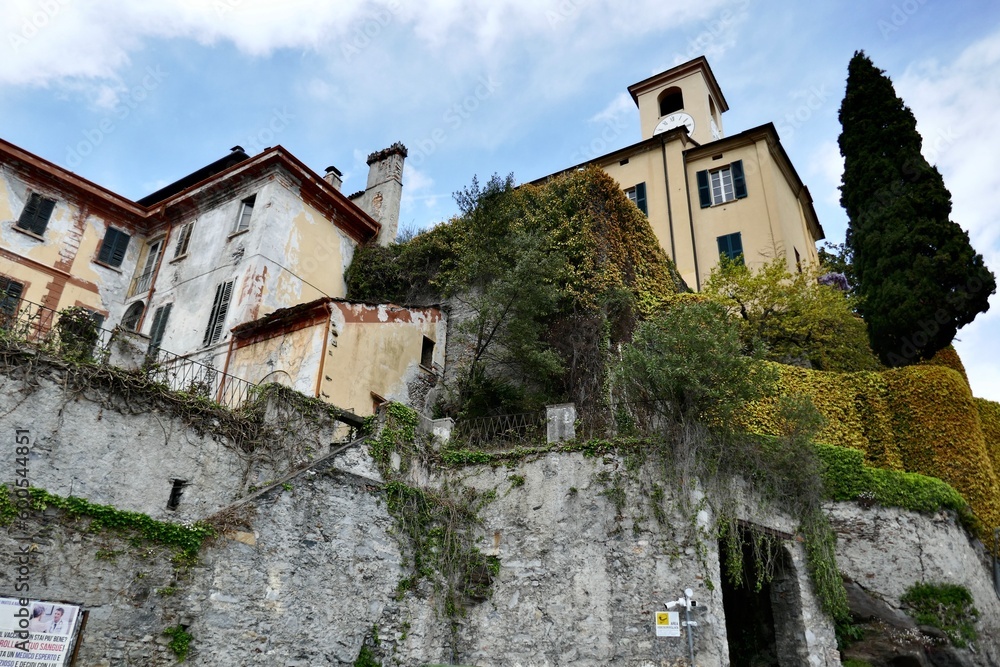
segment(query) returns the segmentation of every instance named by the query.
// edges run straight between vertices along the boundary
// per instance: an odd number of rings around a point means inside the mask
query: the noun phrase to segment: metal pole
[[[690,600],[685,595],[687,604],[685,606],[685,618],[687,630],[687,634],[689,649],[690,663],[691,667],[695,667],[692,628],[690,620]]]

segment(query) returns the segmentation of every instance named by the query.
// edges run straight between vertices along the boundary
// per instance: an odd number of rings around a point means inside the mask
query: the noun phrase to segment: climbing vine
[[[90,533],[109,531],[128,537],[132,537],[173,549],[175,553],[175,562],[183,564],[193,564],[204,541],[213,535],[213,530],[206,524],[198,522],[191,525],[186,525],[155,520],[145,514],[94,503],[78,497],[62,497],[35,486],[29,489],[31,511],[41,512],[50,507],[61,509],[68,519],[84,518],[88,520],[82,527]],[[18,515],[18,509],[11,498],[11,492],[6,485],[0,485],[0,524],[9,525]],[[78,525],[70,521],[70,526]]]
[[[479,525],[478,510],[496,494],[481,494],[468,487],[454,487],[446,483],[439,488],[426,488],[409,484],[406,475],[421,452],[416,431],[418,417],[414,411],[398,403],[389,403],[381,408],[379,415],[369,421],[368,428],[371,432],[368,442],[371,455],[386,482],[382,488],[390,514],[395,518],[412,573],[399,583],[398,592],[403,595],[425,577],[442,588],[443,610],[448,616],[462,615],[465,603],[481,601],[489,597],[493,577],[499,572],[499,559],[482,554],[473,544],[475,528]],[[393,465],[394,455],[398,457],[398,468]]]

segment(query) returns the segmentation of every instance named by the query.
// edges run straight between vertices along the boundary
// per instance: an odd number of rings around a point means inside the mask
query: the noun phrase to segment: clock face
[[[654,135],[682,126],[686,126],[689,134],[693,134],[695,127],[695,122],[692,116],[684,112],[674,112],[661,119],[654,130]]]

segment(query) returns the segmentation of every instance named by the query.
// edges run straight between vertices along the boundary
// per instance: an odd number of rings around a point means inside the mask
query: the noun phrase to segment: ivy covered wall
[[[879,372],[827,373],[779,365],[781,391],[785,394],[802,393],[809,396],[826,419],[826,424],[818,436],[820,442],[862,450],[868,464],[876,467],[918,473],[942,479],[961,493],[979,520],[984,535],[1000,523],[1000,404],[973,397],[967,381],[957,368],[935,364],[919,365]],[[750,427],[763,433],[777,433],[774,401],[755,405],[748,417]]]

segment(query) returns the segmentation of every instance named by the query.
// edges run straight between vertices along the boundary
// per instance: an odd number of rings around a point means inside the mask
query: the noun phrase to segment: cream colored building
[[[232,350],[228,360],[230,372],[255,383],[278,382],[363,416],[372,415],[377,406],[387,401],[396,401],[424,408],[424,399],[443,371],[447,323],[440,309],[435,307],[404,307],[393,304],[371,304],[331,298],[321,298],[308,303],[275,311],[268,316],[234,327]]]
[[[753,268],[779,256],[785,257],[790,271],[818,261],[816,243],[824,238],[810,195],[782,147],[774,125],[769,123],[727,137],[721,116],[729,107],[705,57],[700,57],[634,84],[628,89],[639,110],[642,141],[570,168],[574,170],[593,163],[609,173],[648,217],[655,234],[689,286],[698,291],[721,255],[740,256]]]
[[[208,394],[220,398],[229,390],[217,370],[251,382],[277,381],[361,414],[371,414],[373,403],[383,399],[407,400],[411,388],[434,381],[443,359],[444,327],[437,309],[410,310],[388,305],[347,307],[341,300],[346,296],[345,272],[359,244],[391,241],[396,235],[406,148],[398,143],[370,154],[367,188],[350,196],[341,192],[340,173],[332,166],[321,177],[280,145],[250,157],[238,146],[221,158],[134,202],[0,139],[0,328],[30,318],[44,334],[58,318],[57,312],[72,306],[86,307],[104,329],[117,328],[132,341],[139,363],[182,369],[198,364]],[[316,303],[324,311],[323,325],[304,327],[300,311],[314,314]],[[290,310],[299,317],[292,328],[279,326],[269,315]],[[185,389],[189,377],[178,369],[178,388]],[[253,338],[240,326],[259,323]]]

